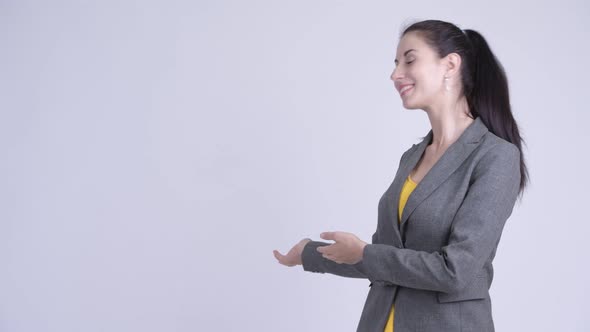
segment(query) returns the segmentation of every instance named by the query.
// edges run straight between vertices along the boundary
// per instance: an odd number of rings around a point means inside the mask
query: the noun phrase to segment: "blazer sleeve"
[[[471,184],[463,201],[455,216],[448,243],[437,252],[428,252],[396,247],[384,244],[369,244],[364,247],[362,260],[356,264],[367,276],[372,281],[377,280],[413,288],[449,293],[457,292],[465,288],[481,269],[497,246],[505,223],[511,214],[519,191],[521,175],[520,170],[520,151],[514,144],[497,144],[485,154],[475,167]]]
[[[364,265],[361,261],[355,264],[337,263],[331,260],[324,258],[321,253],[317,251],[317,247],[333,244],[320,241],[310,241],[305,245],[301,255],[302,263],[302,267],[304,271],[319,273],[328,273],[344,277],[369,279]],[[415,143],[411,148],[405,151],[400,158],[399,167],[403,161],[405,156],[417,145]],[[372,236],[372,244],[376,243],[378,238],[378,233],[376,230]]]
[[[301,255],[302,261],[302,267],[304,271],[320,273],[328,273],[344,277],[355,278],[361,278],[368,279],[364,266],[360,263],[354,264],[337,263],[333,261],[323,257],[321,252],[316,251],[318,247],[330,245],[331,243],[316,241],[310,241],[305,245]],[[374,232],[372,239],[372,243],[375,243],[377,232]]]

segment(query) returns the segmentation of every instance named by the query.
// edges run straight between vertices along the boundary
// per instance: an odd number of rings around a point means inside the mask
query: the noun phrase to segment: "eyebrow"
[[[413,51],[417,51],[414,49],[410,49],[404,52],[404,56],[406,56],[409,52]],[[396,59],[394,61],[397,65],[398,61],[397,59]]]

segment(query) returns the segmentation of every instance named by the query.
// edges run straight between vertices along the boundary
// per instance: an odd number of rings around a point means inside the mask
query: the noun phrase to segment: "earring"
[[[449,78],[447,77],[444,78],[445,87],[446,91],[450,91],[450,86],[449,88],[448,82]]]

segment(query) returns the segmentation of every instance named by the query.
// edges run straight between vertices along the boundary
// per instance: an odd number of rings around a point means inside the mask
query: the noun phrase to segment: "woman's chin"
[[[415,109],[419,108],[415,105],[415,103],[410,102],[406,100],[403,100],[402,103],[404,108],[407,109]]]

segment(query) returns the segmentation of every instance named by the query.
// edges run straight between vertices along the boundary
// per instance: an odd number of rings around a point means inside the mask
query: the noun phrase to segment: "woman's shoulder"
[[[509,154],[513,155],[517,153],[520,154],[519,148],[514,144],[496,135],[490,131],[486,131],[488,132],[483,136],[480,148],[487,153],[494,149],[494,153]]]
[[[480,169],[485,169],[498,166],[505,166],[518,164],[520,160],[520,150],[516,145],[500,137],[489,131],[482,137],[481,142],[476,150],[472,159]]]

